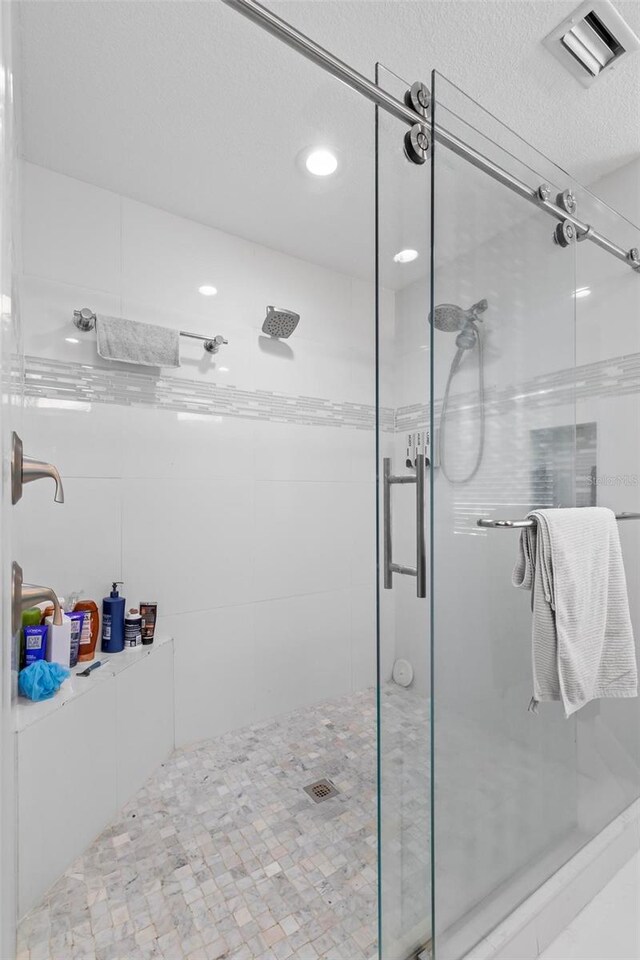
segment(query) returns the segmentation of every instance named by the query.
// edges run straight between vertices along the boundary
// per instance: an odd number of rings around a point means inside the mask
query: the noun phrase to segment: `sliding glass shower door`
[[[633,442],[640,413],[637,386],[639,275],[625,262],[592,242],[578,242],[570,224],[548,214],[541,197],[569,210],[627,249],[639,245],[640,233],[437,73],[429,77],[432,105],[425,123],[435,142],[426,163],[411,162],[401,149],[407,126],[380,111],[377,124],[379,628],[381,960],[409,960],[428,948],[437,960],[459,960],[640,794],[640,752],[637,701],[595,701],[567,721],[558,703],[543,704],[538,714],[528,709],[532,693],[530,594],[511,585],[519,533],[499,521],[523,519],[533,507],[611,506],[618,512],[639,510],[640,448]],[[620,524],[632,617],[636,617],[640,525]],[[401,100],[411,84],[380,68],[378,82]],[[615,304],[615,322],[604,323]]]

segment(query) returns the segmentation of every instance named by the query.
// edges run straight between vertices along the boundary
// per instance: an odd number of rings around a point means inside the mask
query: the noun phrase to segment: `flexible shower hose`
[[[474,325],[478,350],[478,394],[480,409],[480,433],[477,457],[472,471],[466,476],[462,478],[453,478],[448,472],[446,465],[446,458],[445,445],[447,413],[450,389],[453,378],[459,367],[466,349],[462,347],[458,348],[451,365],[444,393],[440,421],[438,448],[440,467],[445,478],[452,484],[462,484],[470,482],[476,475],[482,462],[485,438],[485,401],[483,344],[480,332]]]

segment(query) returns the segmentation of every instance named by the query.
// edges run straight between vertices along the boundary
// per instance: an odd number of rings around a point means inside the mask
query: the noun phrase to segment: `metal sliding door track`
[[[418,124],[426,127],[425,117],[390,94],[300,32],[255,0],[221,0],[226,4],[298,52],[393,116],[411,126]],[[436,124],[433,131],[436,141],[487,174],[562,223],[574,225],[577,240],[587,239],[640,272],[640,251],[636,248],[626,250],[600,234],[588,224],[583,222],[565,208],[542,196],[539,188],[530,186],[502,168],[457,137]]]

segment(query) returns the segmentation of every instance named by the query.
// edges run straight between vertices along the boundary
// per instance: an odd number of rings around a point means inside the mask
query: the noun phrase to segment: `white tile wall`
[[[14,538],[16,557],[21,564],[27,582],[50,586],[61,596],[67,596],[72,592],[81,592],[83,596],[100,598],[105,595],[106,581],[121,580],[122,560],[121,482],[110,478],[76,477],[64,476],[65,504],[61,505],[53,503],[53,482],[40,482],[26,487],[22,499],[16,507],[16,533]],[[36,442],[27,448],[38,455],[40,448],[35,435],[31,435]]]
[[[256,717],[255,698],[257,679],[255,654],[256,636],[255,623],[256,609],[254,604],[242,604],[163,618],[162,631],[175,637],[175,720],[178,743],[187,743],[205,739],[250,723]]]
[[[31,164],[22,164],[23,192],[22,268],[25,274],[62,283],[110,293],[119,292],[121,267],[120,248],[121,219],[120,214],[120,198],[116,195],[71,178],[58,175]]]
[[[29,580],[51,584],[63,595],[73,589],[101,600],[113,579],[123,580],[128,605],[157,598],[164,629],[175,637],[175,703],[177,743],[192,741],[374,682],[375,666],[375,506],[374,499],[375,439],[373,431],[225,417],[156,407],[80,401],[71,388],[69,398],[27,397],[23,433],[28,454],[58,463],[65,481],[66,505],[53,506],[51,486],[41,483],[26,490],[19,512],[17,555]],[[205,334],[223,333],[230,343],[213,359],[195,341],[181,341],[181,369],[162,372],[177,379],[373,405],[374,399],[374,284],[347,277],[24,163],[23,272],[20,281],[26,355],[113,369],[113,383],[135,367],[111,365],[96,358],[95,333],[80,334],[71,323],[73,310],[82,307]],[[299,328],[288,343],[259,337],[267,303],[291,308],[302,314]],[[384,294],[385,339],[392,342],[393,296]],[[207,299],[196,291],[204,282],[217,286],[218,295]]]

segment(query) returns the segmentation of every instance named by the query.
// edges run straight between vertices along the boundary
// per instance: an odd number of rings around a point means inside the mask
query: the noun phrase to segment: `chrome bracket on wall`
[[[404,148],[405,154],[410,161],[416,164],[424,164],[429,157],[431,149],[431,138],[429,130],[426,125],[419,123],[414,123],[404,136]],[[420,81],[416,81],[405,93],[404,101],[406,106],[422,117],[427,118],[431,107],[431,94],[429,88]]]
[[[425,534],[425,455],[420,453],[416,458],[416,475],[395,476],[391,474],[391,458],[383,458],[383,503],[384,525],[384,589],[391,589],[393,585],[393,573],[417,577],[417,598],[426,598],[426,557]],[[392,556],[391,485],[405,485],[415,483],[416,491],[416,567],[411,567],[394,563]]]

